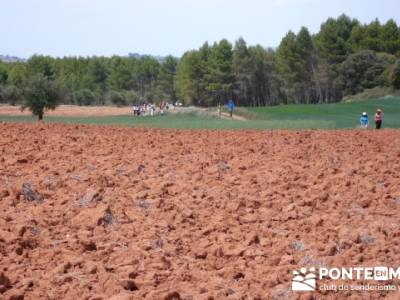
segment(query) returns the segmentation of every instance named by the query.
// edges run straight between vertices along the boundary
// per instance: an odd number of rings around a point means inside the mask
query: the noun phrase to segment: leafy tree
[[[0,61],[0,85],[5,84],[7,83],[8,75],[8,69],[5,63],[4,63]]]
[[[390,67],[390,58],[386,56],[379,56],[370,50],[364,50],[348,57],[339,68],[339,75],[338,79],[344,91],[344,95],[352,95],[361,92],[365,89],[369,89],[383,84],[384,80],[383,74],[386,68]]]
[[[131,90],[123,92],[123,96],[125,99],[127,104],[134,105],[138,105],[140,102],[140,98],[138,94],[138,93],[133,90]]]
[[[296,98],[297,93],[300,87],[299,76],[299,72],[303,65],[300,60],[297,42],[296,41],[296,35],[290,30],[282,40],[277,50],[277,64],[279,72],[282,77],[284,83],[283,88],[285,94],[287,98],[287,103],[296,102],[294,103],[300,102]]]
[[[400,89],[400,59],[398,59],[394,65],[391,72],[390,77],[390,82],[393,88],[398,89]]]
[[[159,71],[157,82],[156,93],[159,98],[165,99],[169,101],[175,102],[177,99],[177,93],[175,83],[175,79],[177,72],[178,59],[172,56],[167,56],[165,60],[161,65]]]
[[[318,68],[318,63],[316,53],[312,39],[307,28],[302,27],[297,35],[290,31],[282,41],[277,51],[278,65],[283,81],[283,87],[289,102],[302,103],[307,103],[320,102],[322,99],[322,94],[319,76],[317,72]]]
[[[160,65],[158,61],[154,58],[150,56],[143,56],[139,59],[137,69],[137,83],[140,96],[143,101],[145,101],[150,98],[154,97],[157,79],[158,74]]]
[[[89,60],[87,73],[86,75],[88,88],[92,90],[97,92],[102,93],[106,92],[107,89],[108,69],[105,62],[105,60],[106,59],[102,58],[95,57]]]
[[[383,25],[381,29],[380,38],[383,43],[383,46],[381,47],[384,52],[392,54],[396,54],[400,49],[400,29],[397,25],[395,21],[392,19],[388,21],[387,22],[387,23]]]
[[[227,102],[228,98],[232,97],[232,90],[234,82],[233,63],[233,57],[232,46],[227,40],[223,39],[219,43],[215,43],[211,49],[207,63],[207,72],[206,79],[208,83],[207,89],[210,94],[214,92],[218,93],[221,97],[223,102]],[[213,104],[217,104],[211,96],[206,99],[206,105]]]
[[[27,64],[19,62],[13,64],[10,68],[8,75],[8,83],[9,83],[18,87],[22,89],[24,86],[26,82],[28,77],[28,73]]]
[[[318,76],[321,87],[322,101],[327,102],[338,101],[342,96],[342,92],[337,81],[337,71],[341,63],[353,52],[351,40],[352,32],[356,29],[359,24],[358,20],[352,19],[345,15],[341,15],[337,19],[329,18],[326,22],[322,23],[320,30],[313,38],[317,54],[319,64],[318,68]]]
[[[54,59],[49,56],[33,55],[27,62],[27,66],[29,73],[30,76],[39,75],[41,75],[49,79],[54,79],[56,74],[54,64]]]
[[[322,59],[327,61],[329,64],[336,65],[344,61],[348,55],[352,52],[350,41],[350,38],[354,27],[360,23],[356,20],[352,19],[345,15],[341,15],[340,17],[336,19],[330,18],[325,22],[321,25],[320,31],[316,34],[315,38],[315,42],[318,54]]]
[[[299,55],[299,65],[301,65],[299,72],[299,78],[301,90],[301,97],[303,101],[307,103],[320,102],[322,101],[322,93],[318,74],[317,73],[317,66],[318,64],[316,52],[310,33],[306,27],[302,27],[298,34],[296,38],[297,48]]]
[[[13,85],[4,85],[0,90],[0,102],[7,103],[14,106],[15,105],[19,102],[21,101],[22,93],[21,95],[21,90],[17,87]]]
[[[133,76],[133,70],[130,65],[130,61],[132,58],[113,57],[111,61],[111,70],[108,79],[108,86],[113,90],[128,90],[132,86]]]
[[[233,51],[233,70],[235,78],[234,88],[237,99],[238,104],[244,105],[252,96],[251,82],[254,68],[253,61],[252,57],[245,41],[242,37],[235,44]]]
[[[56,75],[56,80],[60,87],[66,90],[70,91],[70,93],[83,89],[93,88],[93,79],[89,78],[88,71],[89,73],[89,63],[93,58],[88,59],[88,58],[67,57],[60,59],[56,59],[55,63]]]
[[[364,25],[358,24],[354,27],[351,36],[350,41],[352,48],[353,52],[357,52],[363,50],[371,50],[380,52],[384,52],[388,53],[393,54],[400,50],[400,31],[395,21],[390,19],[385,25],[380,24],[379,20],[377,19],[369,24]]]
[[[206,62],[202,59],[201,52],[197,51],[189,51],[184,54],[178,66],[177,75],[178,90],[179,96],[183,101],[187,105],[191,104],[198,105],[203,105],[202,101],[205,97],[207,93],[206,88],[205,78],[206,70]]]
[[[110,91],[107,95],[107,100],[111,103],[118,106],[123,106],[127,105],[127,102],[123,94],[119,92],[115,91]]]
[[[61,93],[59,88],[54,81],[50,80],[49,78],[42,75],[37,75],[30,78],[28,85],[24,92],[24,101],[21,110],[29,109],[33,115],[37,116],[40,122],[43,118],[45,109],[54,110],[58,106],[61,97]]]
[[[366,49],[376,51],[382,51],[384,47],[383,43],[381,39],[381,27],[380,23],[378,19],[375,20],[365,27],[365,28],[363,41],[362,39],[362,49]]]
[[[364,45],[364,41],[363,40],[365,36],[365,26],[364,26],[360,24],[356,24],[353,28],[352,31],[351,36],[349,40],[349,43],[351,47],[353,53],[363,50],[366,50]]]
[[[245,105],[252,105],[254,106],[279,104],[282,98],[280,92],[281,81],[279,80],[278,69],[277,71],[276,53],[271,49],[265,50],[262,46],[258,45],[253,47],[249,47],[249,51],[252,61],[251,90],[251,97]]]
[[[72,94],[72,103],[82,106],[86,106],[93,105],[96,101],[96,97],[94,93],[91,90],[87,89],[83,89],[77,91]]]

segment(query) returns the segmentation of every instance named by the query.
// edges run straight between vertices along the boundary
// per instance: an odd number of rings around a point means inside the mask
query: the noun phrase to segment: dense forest
[[[180,100],[187,105],[209,106],[224,103],[231,97],[237,105],[250,106],[258,106],[297,103],[326,103],[340,101],[344,96],[353,95],[377,87],[400,89],[400,29],[394,20],[390,20],[383,25],[377,20],[365,25],[343,14],[335,19],[330,18],[320,26],[320,31],[313,35],[304,26],[296,33],[289,31],[276,49],[266,48],[259,45],[249,47],[241,37],[232,45],[228,40],[222,40],[211,45],[207,43],[197,50],[188,51],[180,58],[169,56],[161,60],[150,56],[130,57],[70,57],[58,58],[36,55],[25,61],[7,62],[0,62],[0,102],[15,104],[21,102],[32,82],[49,81],[53,89],[60,95],[61,103],[83,105],[99,105],[106,104],[125,105],[137,103]]]

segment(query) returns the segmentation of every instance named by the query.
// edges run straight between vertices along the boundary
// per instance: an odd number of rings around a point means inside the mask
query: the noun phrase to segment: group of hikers
[[[158,106],[151,102],[140,105],[134,105],[132,109],[133,111],[133,115],[136,116],[154,116],[155,114],[164,115],[165,110],[169,110],[169,105],[166,101],[161,101]]]
[[[383,118],[383,112],[381,109],[377,109],[375,115],[374,119],[375,123],[376,129],[381,129]],[[369,127],[369,121],[368,114],[365,112],[363,112],[360,118],[360,122],[361,128],[363,128],[365,129]]]

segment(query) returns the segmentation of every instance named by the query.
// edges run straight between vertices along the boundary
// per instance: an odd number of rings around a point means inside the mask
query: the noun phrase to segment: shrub
[[[114,105],[121,106],[126,106],[127,104],[126,98],[125,97],[122,93],[114,91],[110,91],[107,96],[107,100]]]
[[[83,89],[77,91],[72,94],[72,99],[73,103],[78,105],[81,106],[87,106],[92,105],[96,102],[96,98],[94,93],[91,90],[87,89]]]
[[[38,116],[39,121],[43,119],[44,111],[46,109],[54,110],[58,105],[60,101],[61,97],[61,93],[59,88],[57,84],[53,81],[42,75],[38,75],[31,77],[28,81],[28,85],[24,92],[24,99],[22,107],[22,111],[27,108],[31,111],[33,115]]]
[[[5,85],[7,86],[3,86],[0,90],[0,102],[4,103],[8,103],[13,106],[20,102],[22,98],[22,94],[21,90],[17,87],[13,85]]]
[[[390,75],[390,82],[393,88],[398,89],[400,89],[400,59],[398,60],[397,60],[393,67],[393,68]]]
[[[140,102],[140,98],[138,94],[135,91],[131,90],[129,91],[125,91],[124,94],[125,99],[127,103],[127,104],[131,105],[138,104]]]

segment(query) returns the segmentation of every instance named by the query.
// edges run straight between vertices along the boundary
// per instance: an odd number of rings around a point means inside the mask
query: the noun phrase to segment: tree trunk
[[[38,120],[39,122],[43,120],[43,112],[40,112],[38,115]]]

